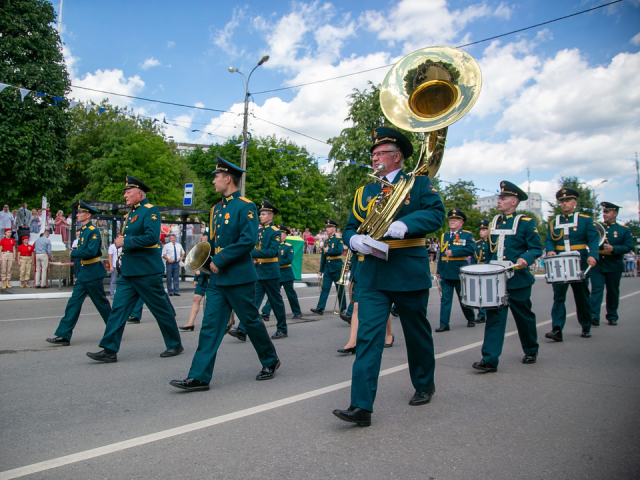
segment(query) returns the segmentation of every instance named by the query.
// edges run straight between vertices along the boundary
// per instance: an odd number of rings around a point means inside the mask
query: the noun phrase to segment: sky
[[[176,141],[205,144],[222,143],[241,134],[245,85],[242,75],[227,71],[233,65],[247,76],[265,54],[271,58],[253,72],[249,85],[251,96],[249,130],[254,138],[273,134],[288,138],[315,155],[324,170],[330,169],[327,140],[349,126],[347,97],[355,89],[364,90],[370,82],[381,83],[389,68],[383,68],[334,80],[272,92],[262,92],[314,82],[392,64],[414,50],[435,45],[458,46],[516,30],[607,3],[603,0],[527,1],[426,0],[313,2],[257,1],[237,3],[194,0],[177,4],[166,0],[108,1],[53,0],[58,14],[62,5],[61,28],[65,59],[74,86],[187,105],[200,108],[179,107],[74,88],[71,95],[77,100],[98,102],[107,97],[110,103],[182,127],[166,126],[166,134]],[[595,190],[599,200],[621,205],[620,220],[638,219],[635,152],[640,150],[640,0],[628,0],[565,20],[464,48],[479,62],[483,77],[482,93],[472,111],[450,127],[440,178],[445,181],[473,180],[481,197],[493,194],[501,180],[511,180],[527,191],[529,170],[531,191],[552,202],[561,176],[576,176]]]

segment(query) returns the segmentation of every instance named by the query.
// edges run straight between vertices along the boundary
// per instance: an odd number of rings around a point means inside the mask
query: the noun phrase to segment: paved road
[[[592,339],[582,339],[575,315],[569,317],[564,343],[556,344],[542,338],[538,364],[521,365],[522,354],[516,334],[507,337],[498,374],[479,374],[469,367],[481,357],[482,326],[468,329],[457,304],[454,308],[451,332],[436,334],[436,394],[430,406],[410,407],[407,403],[413,392],[406,368],[406,353],[399,321],[394,322],[395,346],[385,350],[372,428],[358,428],[337,420],[330,411],[349,406],[349,383],[353,358],[334,353],[347,341],[348,327],[334,315],[314,316],[290,327],[290,337],[275,344],[283,363],[274,381],[255,382],[260,366],[251,345],[226,336],[222,343],[210,392],[184,393],[169,386],[170,379],[186,377],[197,342],[197,332],[183,334],[185,354],[168,360],[157,357],[164,347],[158,327],[147,311],[142,324],[127,326],[118,364],[98,364],[85,357],[85,351],[95,351],[104,326],[92,305],[87,303],[70,347],[52,347],[43,338],[52,336],[67,300],[11,301],[0,304],[0,422],[0,478],[51,479],[220,479],[289,479],[376,478],[437,479],[640,478],[640,320],[640,281],[623,277],[620,325],[595,327]],[[550,329],[551,288],[539,280],[534,287],[534,304],[539,324],[539,338]],[[318,289],[298,289],[304,312],[316,305]],[[187,320],[191,296],[173,298],[181,323]],[[437,327],[439,299],[433,289],[428,316]],[[516,330],[511,319],[507,332]]]

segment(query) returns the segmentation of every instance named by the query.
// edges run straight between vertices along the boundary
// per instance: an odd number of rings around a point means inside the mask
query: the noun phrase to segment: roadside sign
[[[184,191],[183,206],[188,207],[192,206],[193,200],[193,196],[194,184],[192,183],[186,183],[185,186]]]

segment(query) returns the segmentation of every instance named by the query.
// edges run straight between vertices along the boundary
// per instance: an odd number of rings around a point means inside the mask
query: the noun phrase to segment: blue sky
[[[356,2],[247,2],[92,1],[64,0],[62,15],[64,54],[74,84],[100,90],[234,112],[222,114],[111,96],[109,102],[186,127],[167,126],[167,133],[179,141],[210,144],[241,133],[244,89],[241,75],[226,71],[232,65],[247,74],[264,54],[272,56],[269,61],[255,71],[249,87],[252,93],[339,76],[392,63],[413,50],[432,45],[458,46],[607,3],[603,1],[472,1],[416,0]],[[634,154],[639,148],[640,104],[640,0],[625,0],[619,4],[501,39],[465,48],[479,63],[483,73],[483,90],[472,112],[450,128],[441,178],[473,180],[478,187],[493,191],[501,179],[508,179],[526,187],[527,166],[531,171],[531,189],[552,200],[560,175],[575,175],[592,186],[607,180],[596,189],[600,199],[622,204],[621,219],[638,218]],[[252,96],[251,111],[255,116],[322,140],[335,136],[346,126],[346,98],[353,88],[365,88],[368,81],[379,83],[388,70],[384,69],[314,85]],[[274,134],[287,137],[319,156],[328,155],[329,146],[253,118],[249,127],[254,136]],[[75,89],[72,96],[83,101],[99,101],[106,95]],[[191,133],[192,129],[204,130],[219,137]]]

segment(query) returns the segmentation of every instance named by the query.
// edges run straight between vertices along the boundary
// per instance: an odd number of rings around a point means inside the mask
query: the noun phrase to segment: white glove
[[[350,248],[359,252],[366,255],[371,254],[373,250],[368,246],[363,243],[363,239],[365,238],[365,235],[358,234],[351,237],[350,242]]]
[[[389,227],[387,231],[384,236],[388,236],[399,239],[402,239],[408,231],[408,227],[401,221],[394,221]]]

